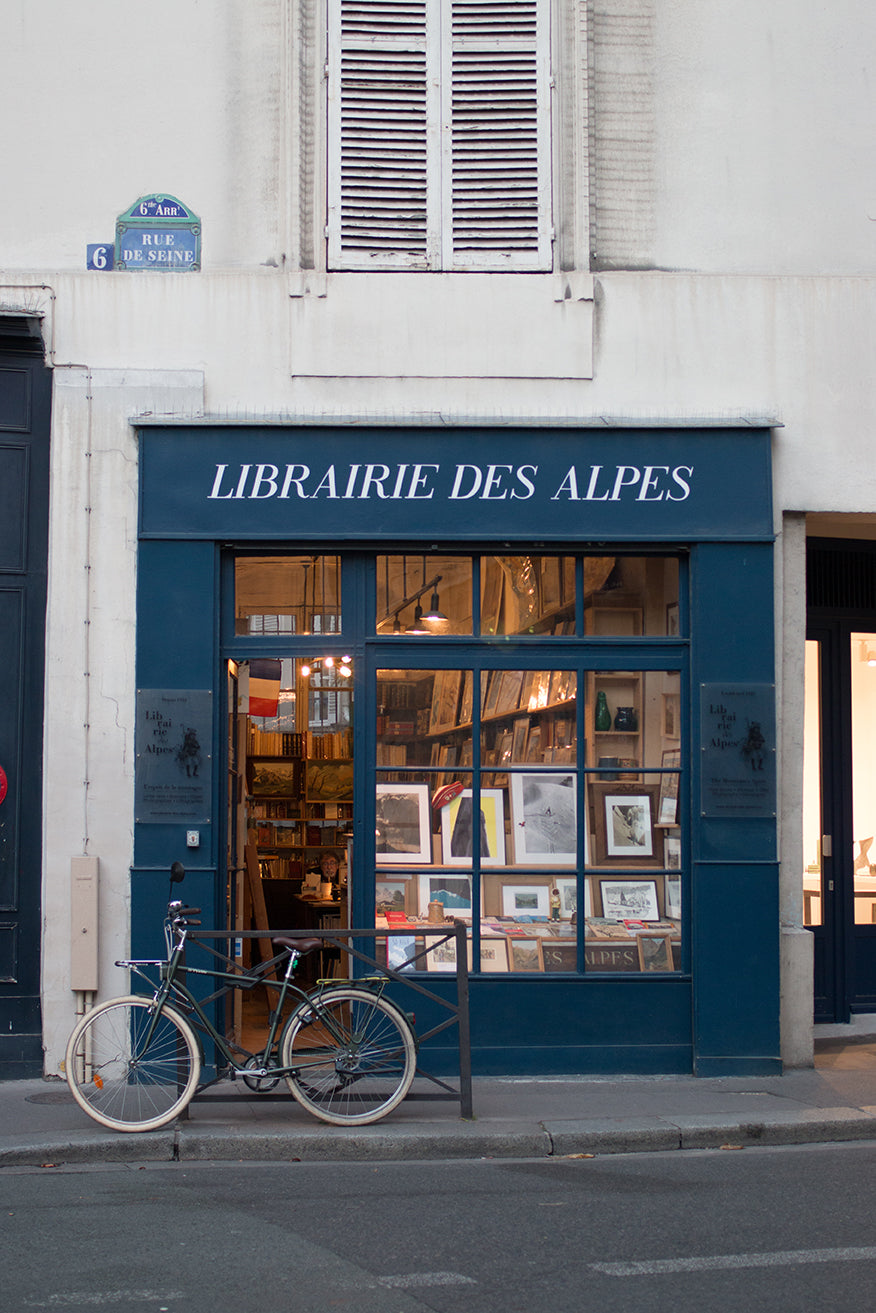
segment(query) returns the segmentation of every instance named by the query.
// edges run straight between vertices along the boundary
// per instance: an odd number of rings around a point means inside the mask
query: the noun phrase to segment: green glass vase
[[[599,690],[597,694],[594,728],[598,731],[606,731],[611,729],[612,725],[612,718],[604,690]]]

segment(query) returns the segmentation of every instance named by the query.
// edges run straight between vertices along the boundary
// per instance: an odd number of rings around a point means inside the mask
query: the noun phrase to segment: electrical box
[[[99,859],[95,857],[78,856],[71,859],[71,940],[70,959],[71,989],[78,991],[96,991],[98,987],[98,913]]]

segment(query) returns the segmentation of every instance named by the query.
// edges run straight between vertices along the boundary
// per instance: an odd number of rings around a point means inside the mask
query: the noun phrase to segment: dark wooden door
[[[34,331],[35,320],[0,316],[0,680],[0,929],[0,1079],[32,1077],[43,1073],[40,998],[40,925],[43,707],[48,518],[51,373],[43,361],[42,341]]]

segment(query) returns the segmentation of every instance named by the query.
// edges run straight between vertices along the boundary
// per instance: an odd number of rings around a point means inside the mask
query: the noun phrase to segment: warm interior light
[[[417,635],[428,634],[429,630],[423,625],[423,614],[422,609],[418,603],[415,607],[413,623],[406,630],[406,634]]]
[[[303,663],[300,668],[300,673],[303,678],[309,677],[311,673],[311,667],[308,663]]]

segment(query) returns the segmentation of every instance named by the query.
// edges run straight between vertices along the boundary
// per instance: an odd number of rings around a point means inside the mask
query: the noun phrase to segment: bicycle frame
[[[295,984],[292,977],[301,955],[295,949],[286,949],[251,972],[192,967],[182,962],[189,927],[165,920],[165,935],[170,951],[166,959],[119,960],[116,965],[130,970],[153,988],[154,1013],[144,1038],[144,1047],[150,1043],[165,1003],[178,1003],[190,1017],[199,1039],[205,1034],[212,1039],[233,1075],[256,1080],[268,1078],[273,1081],[296,1074],[309,1064],[325,1062],[325,1047],[297,1050],[294,1066],[269,1065],[276,1052],[284,1004],[288,996],[313,1007],[315,1015],[336,1042],[342,1044],[354,1039],[337,1025],[333,1013],[320,1007],[320,995],[325,989],[352,984],[371,991],[377,1001],[384,992],[387,981],[382,977],[365,977],[350,981],[340,979],[318,980],[315,992],[307,992]],[[267,1041],[260,1053],[252,1053],[238,1045],[231,1045],[212,1023],[201,1004],[178,974],[183,972],[223,983],[224,988],[249,989],[259,984],[280,990],[270,1014]],[[286,966],[280,981],[266,979],[268,973],[286,958]],[[156,986],[146,971],[147,967],[158,968],[161,982]],[[243,1062],[236,1060],[232,1047],[246,1055]],[[246,1065],[260,1057],[262,1066]]]

